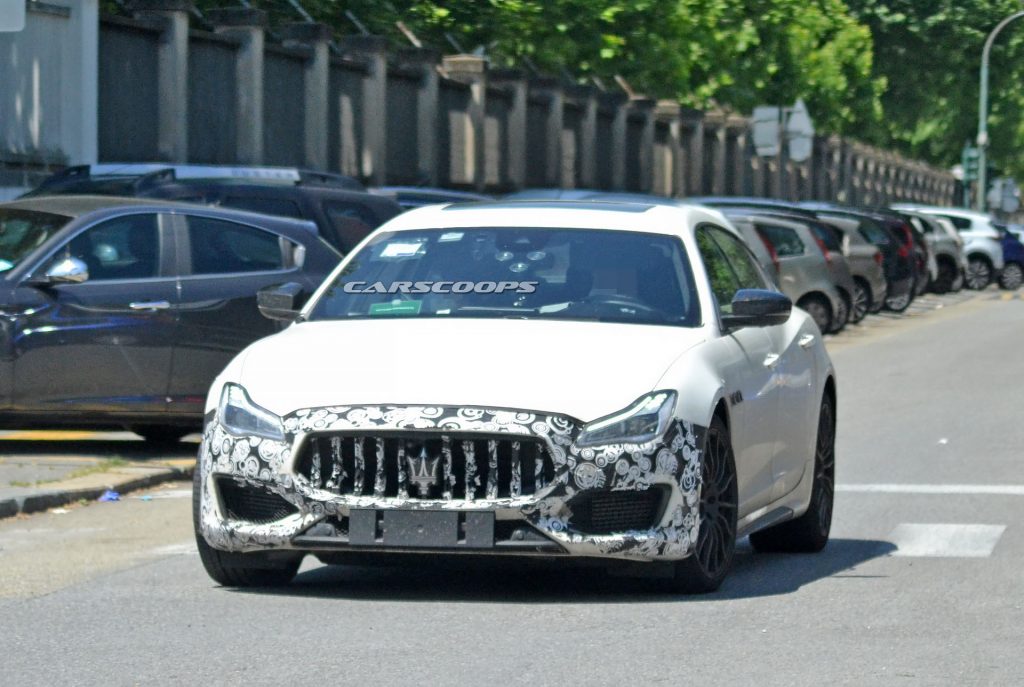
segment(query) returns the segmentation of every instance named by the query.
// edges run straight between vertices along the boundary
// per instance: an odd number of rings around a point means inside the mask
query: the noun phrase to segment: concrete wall
[[[97,154],[97,108],[98,0],[56,0],[46,3],[28,4],[25,29],[15,33],[0,33],[0,187],[18,184],[37,178],[39,174],[57,165],[94,162]]]
[[[187,0],[133,0],[134,18],[97,17],[96,0],[51,0],[48,11],[30,10],[28,27],[21,33],[0,35],[0,169],[45,169],[68,163],[152,160],[291,165],[343,172],[371,184],[425,184],[498,192],[527,187],[582,187],[652,192],[670,196],[717,194],[829,199],[868,204],[905,200],[953,204],[957,186],[950,173],[839,137],[817,137],[812,158],[799,164],[784,157],[758,159],[749,140],[749,120],[735,113],[697,111],[673,102],[636,98],[507,69],[492,69],[484,58],[473,55],[444,56],[428,49],[396,49],[374,36],[343,36],[332,55],[330,30],[315,23],[269,28],[264,11],[240,7],[208,11],[204,28],[195,27]]]

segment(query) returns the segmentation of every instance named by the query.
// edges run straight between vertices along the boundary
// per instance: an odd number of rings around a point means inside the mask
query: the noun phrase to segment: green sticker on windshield
[[[421,301],[397,301],[386,303],[379,303],[371,304],[369,310],[369,315],[416,315],[420,313],[421,309]]]

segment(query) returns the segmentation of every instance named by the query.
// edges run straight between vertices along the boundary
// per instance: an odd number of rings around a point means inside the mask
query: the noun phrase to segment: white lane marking
[[[147,552],[149,555],[156,556],[192,555],[199,553],[194,540],[182,543],[162,546],[151,549]]]
[[[174,489],[172,490],[159,491],[132,497],[132,498],[140,500],[173,499],[174,498],[192,498],[192,489]]]
[[[883,484],[837,484],[836,491],[842,492],[879,493],[912,494],[963,495],[1003,495],[1024,496],[1024,485],[983,485],[961,484]]]
[[[926,557],[987,557],[991,555],[1005,529],[1005,525],[955,524],[915,524],[903,523],[896,527],[889,536],[889,541],[897,546],[895,556]]]

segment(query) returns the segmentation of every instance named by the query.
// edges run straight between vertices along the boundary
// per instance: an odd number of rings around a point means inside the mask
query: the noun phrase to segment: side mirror
[[[781,293],[774,291],[759,289],[741,289],[735,295],[731,303],[732,313],[722,315],[723,326],[728,330],[732,330],[747,327],[765,327],[783,324],[788,320],[792,309],[792,303],[788,297]]]
[[[304,288],[301,284],[292,282],[269,286],[257,291],[257,303],[260,313],[268,319],[290,322],[297,320],[300,314],[301,309],[308,297],[304,292]]]
[[[52,265],[44,275],[31,278],[26,282],[31,285],[40,286],[83,283],[89,279],[88,266],[80,259],[73,257],[65,257]]]

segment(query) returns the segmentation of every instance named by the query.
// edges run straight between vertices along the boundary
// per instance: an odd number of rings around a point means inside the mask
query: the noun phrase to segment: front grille
[[[419,434],[402,432],[385,435],[347,434],[314,435],[306,442],[296,464],[298,472],[314,486],[341,495],[409,498],[414,499],[459,500],[495,499],[532,495],[554,480],[554,467],[543,440],[529,437],[487,437],[459,435]]]
[[[297,512],[297,508],[282,497],[259,488],[238,483],[231,479],[218,479],[217,485],[221,500],[222,510],[229,519],[248,521],[257,524],[264,524],[276,521]]]
[[[655,486],[644,490],[593,492],[586,492],[575,497],[569,504],[571,513],[570,526],[577,531],[588,534],[609,534],[649,529],[657,525],[662,513],[666,488]]]

